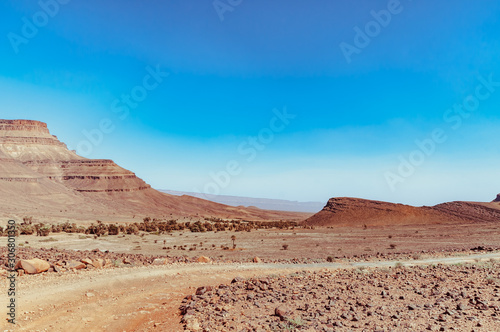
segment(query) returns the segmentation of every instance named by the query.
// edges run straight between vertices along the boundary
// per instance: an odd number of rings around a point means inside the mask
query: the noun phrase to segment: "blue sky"
[[[53,134],[88,158],[109,158],[143,178],[155,188],[322,202],[333,196],[351,196],[420,205],[452,200],[490,201],[500,190],[497,167],[500,157],[497,135],[500,125],[500,64],[500,3],[496,1],[398,1],[264,1],[134,0],[108,1],[44,0],[40,1],[5,1],[0,4],[1,19],[0,118],[27,118],[47,122]],[[466,103],[471,110],[459,112],[452,106]],[[437,129],[445,139],[429,143]],[[123,98],[135,94],[135,99],[127,106]],[[345,44],[357,51],[345,55]],[[290,114],[283,121],[275,114]],[[101,131],[100,122],[106,123],[106,132]]]

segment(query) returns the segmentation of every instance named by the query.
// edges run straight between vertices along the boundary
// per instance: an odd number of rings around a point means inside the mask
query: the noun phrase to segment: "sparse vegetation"
[[[236,247],[235,241],[236,239],[236,237],[237,236],[233,235],[232,234],[231,239],[233,243],[233,249],[237,248]]]
[[[58,241],[58,240],[52,237],[44,239],[43,239],[38,242],[54,242]]]
[[[22,222],[18,228],[19,233],[25,235],[31,235],[36,231],[38,236],[46,236],[50,233],[57,233],[61,232],[70,233],[81,233],[95,235],[98,237],[109,235],[129,234],[138,234],[141,232],[155,234],[159,235],[176,231],[188,230],[191,232],[208,232],[213,231],[214,233],[227,231],[242,232],[244,231],[249,232],[253,229],[292,229],[300,227],[297,222],[287,221],[253,221],[231,220],[225,220],[218,218],[205,218],[205,221],[187,222],[179,222],[173,219],[169,220],[163,220],[145,217],[142,222],[136,222],[128,224],[106,224],[100,221],[93,223],[88,227],[78,226],[74,223],[67,222],[59,224],[46,225],[42,223],[33,224],[33,217],[24,217]],[[0,231],[0,235],[7,236],[3,228]],[[179,235],[184,235],[180,232]],[[233,241],[233,248],[235,244]]]

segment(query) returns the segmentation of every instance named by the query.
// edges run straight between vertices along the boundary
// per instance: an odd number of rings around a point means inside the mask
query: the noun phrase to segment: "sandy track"
[[[215,285],[228,282],[236,276],[248,277],[260,275],[291,273],[298,270],[311,270],[368,267],[386,267],[396,265],[396,261],[344,264],[297,264],[293,265],[277,264],[237,264],[219,265],[203,264],[113,269],[109,270],[94,270],[62,275],[51,274],[22,277],[18,279],[18,296],[17,329],[9,329],[2,320],[3,330],[12,331],[182,331],[178,309],[180,303],[185,296],[193,293],[196,287],[203,285]],[[410,265],[419,264],[434,264],[439,263],[450,264],[470,262],[477,260],[500,259],[500,253],[482,254],[410,261],[401,263]],[[6,290],[6,283],[2,282],[3,286]]]

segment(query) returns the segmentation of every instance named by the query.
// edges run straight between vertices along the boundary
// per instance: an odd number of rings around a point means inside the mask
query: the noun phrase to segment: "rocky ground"
[[[226,262],[251,262],[256,255],[265,263],[279,263],[284,262],[297,263],[324,262],[329,256],[336,261],[397,260],[432,257],[436,255],[462,255],[477,247],[494,248],[500,249],[500,224],[487,224],[415,226],[353,228],[327,228],[286,230],[272,229],[247,232],[202,232],[194,233],[185,231],[159,235],[151,234],[104,236],[96,238],[87,235],[58,233],[44,237],[32,235],[22,235],[17,238],[17,248],[49,249],[53,248],[73,252],[87,252],[98,249],[102,252],[131,255],[138,254],[150,257],[188,257],[191,261],[200,256],[206,256],[214,260]],[[6,237],[0,237],[0,248],[6,248]],[[237,249],[233,250],[232,236],[236,236],[234,243]]]
[[[180,307],[187,295],[195,293],[200,286],[210,286],[217,290],[220,284],[230,285],[236,275],[245,280],[274,279],[278,276],[288,276],[293,273],[299,276],[305,271],[308,276],[320,275],[330,271],[336,275],[343,275],[344,271],[354,270],[361,272],[375,267],[386,269],[390,266],[395,267],[400,264],[420,264],[424,265],[444,263],[449,264],[484,262],[494,259],[500,260],[500,252],[480,252],[472,254],[404,261],[387,261],[303,264],[228,263],[193,264],[177,263],[162,265],[125,265],[120,268],[96,268],[76,270],[72,269],[64,273],[43,273],[27,275],[17,278],[16,302],[17,306],[17,324],[13,330],[5,321],[0,321],[0,331],[72,331],[76,332],[103,331],[162,331],[175,332],[185,330],[185,324],[181,324],[182,317]],[[0,288],[8,289],[8,281],[3,277],[0,281]],[[488,324],[478,331],[494,331]],[[0,305],[6,305],[7,297],[0,297]],[[320,281],[312,278],[311,285]],[[393,290],[386,290],[390,295],[394,295]],[[280,289],[279,296],[287,291]]]
[[[303,331],[445,331],[449,330],[464,331],[500,331],[500,263],[492,260],[486,263],[444,266],[397,266],[393,268],[358,269],[317,272],[300,272],[285,276],[271,276],[247,279],[236,278],[230,283],[212,287],[199,287],[194,294],[186,296],[180,308],[187,331],[285,331],[292,330]]]
[[[461,331],[500,331],[494,306],[498,306],[498,264],[492,265],[489,259],[500,259],[500,227],[495,224],[476,225],[451,225],[351,228],[335,228],[280,230],[275,229],[246,232],[180,232],[162,235],[148,234],[95,237],[71,234],[52,234],[48,237],[22,236],[17,238],[18,260],[39,258],[50,263],[49,272],[34,274],[19,273],[16,299],[18,306],[16,331],[178,331],[208,328],[212,331],[244,331],[254,325],[256,331],[308,330],[411,331],[450,329]],[[481,260],[476,266],[424,268],[408,266],[417,265],[471,263]],[[0,275],[5,270],[6,236],[0,239]],[[0,278],[0,288],[7,290],[7,279]],[[0,297],[0,305],[6,306],[7,297]],[[232,248],[232,235],[236,236],[236,249]],[[0,321],[0,331],[10,328]],[[236,275],[242,278],[231,284]],[[459,303],[467,306],[458,310]],[[406,267],[394,268],[402,263]]]
[[[406,252],[395,252],[387,254],[380,253],[355,255],[331,256],[324,258],[262,259],[256,256],[251,259],[224,259],[219,256],[191,256],[149,255],[125,253],[115,253],[98,249],[88,250],[70,250],[50,248],[20,248],[17,252],[17,261],[28,260],[35,258],[48,262],[50,267],[46,272],[52,272],[61,273],[84,269],[129,267],[134,266],[163,265],[182,263],[249,263],[299,264],[338,263],[373,262],[382,261],[416,260],[424,258],[435,258],[456,255],[468,255],[480,252],[497,252],[500,248],[479,246],[468,249],[452,250],[443,252],[427,251],[414,253]],[[7,268],[7,248],[0,248],[0,275],[6,274]],[[18,267],[18,274],[22,276],[24,272],[22,268]]]
[[[185,256],[150,256],[138,254],[112,253],[107,251],[103,252],[98,249],[81,251],[64,250],[51,248],[50,249],[42,248],[38,249],[30,248],[20,248],[17,252],[17,261],[28,260],[35,258],[48,262],[50,267],[47,271],[41,272],[55,272],[60,273],[84,269],[105,268],[129,266],[158,265],[177,263],[213,262],[210,258],[203,256],[196,258],[189,258]],[[4,274],[7,269],[7,248],[0,248],[0,274]],[[20,267],[17,268],[19,275],[23,275],[23,269]]]

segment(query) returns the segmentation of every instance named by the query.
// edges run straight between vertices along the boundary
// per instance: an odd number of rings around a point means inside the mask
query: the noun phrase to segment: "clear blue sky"
[[[143,178],[155,188],[310,201],[325,201],[332,196],[352,196],[421,205],[451,200],[491,200],[500,191],[498,134],[500,127],[500,51],[500,1],[458,1],[404,0],[398,1],[242,0],[207,1],[193,0],[108,1],[42,0],[43,7],[36,1],[2,1],[1,5],[0,118],[27,118],[47,122],[53,134],[88,158],[109,158]],[[103,118],[107,130],[100,138],[95,132]],[[290,117],[284,121],[274,117],[285,109]],[[469,109],[460,111],[452,106],[465,103]],[[135,93],[126,111],[125,97]],[[83,132],[94,133],[94,143]],[[434,144],[429,143],[435,130]]]

